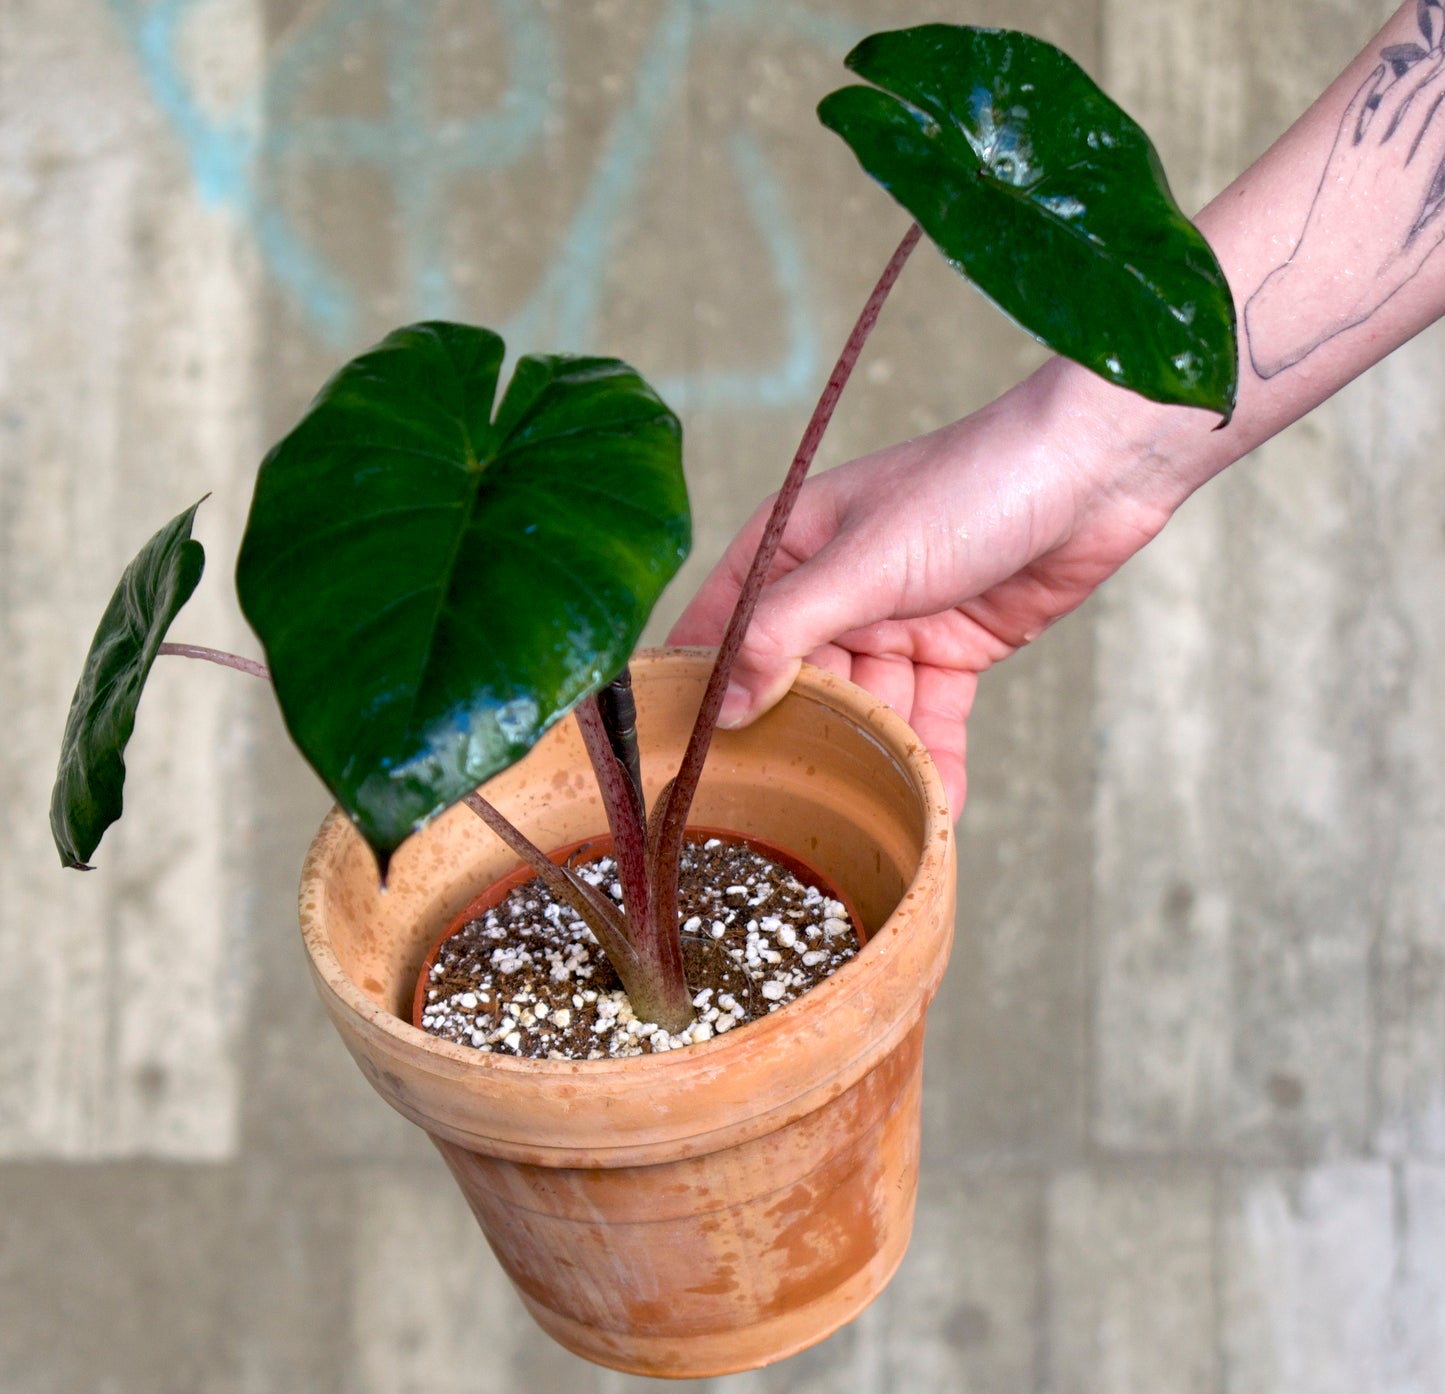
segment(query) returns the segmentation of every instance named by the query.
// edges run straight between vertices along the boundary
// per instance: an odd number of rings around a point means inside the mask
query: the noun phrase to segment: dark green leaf
[[[339,372],[261,467],[236,576],[242,608],[265,648],[283,715],[298,746],[384,859],[411,831],[519,757],[581,698],[614,676],[629,657],[654,602],[689,550],[690,528],[677,419],[632,369],[613,358],[524,357],[492,421],[503,343],[491,330],[430,322],[401,329]]]
[[[1238,370],[1232,297],[1213,253],[1174,203],[1153,147],[1142,131],[1065,54],[1040,40],[1014,32],[940,25],[876,34],[853,50],[846,63],[875,87],[847,87],[823,99],[819,117],[848,142],[865,169],[908,209],[954,265],[1023,327],[1053,349],[1148,397],[1231,413]]]
[[[134,728],[137,707],[149,672],[172,620],[197,587],[204,565],[204,550],[190,535],[200,500],[156,533],[125,570],[93,638],[69,711],[50,809],[52,835],[64,866],[85,869],[105,830],[121,816],[125,774],[124,751]]]

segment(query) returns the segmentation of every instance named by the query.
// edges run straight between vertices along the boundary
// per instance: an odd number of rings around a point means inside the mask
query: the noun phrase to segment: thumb
[[[809,660],[848,676],[848,660],[832,646],[837,637],[887,616],[886,611],[878,612],[840,548],[829,545],[764,589],[732,669],[718,723],[727,730],[748,724],[780,701],[792,685],[804,660]]]

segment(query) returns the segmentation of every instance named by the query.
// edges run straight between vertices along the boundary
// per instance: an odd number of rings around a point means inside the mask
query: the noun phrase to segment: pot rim
[[[311,845],[302,872],[299,914],[312,968],[326,992],[370,1031],[388,1038],[395,1049],[423,1056],[438,1076],[478,1073],[538,1081],[600,1080],[612,1076],[685,1071],[704,1076],[719,1074],[737,1050],[765,1047],[782,1034],[791,1033],[800,1014],[820,1011],[854,992],[872,972],[875,961],[891,951],[901,910],[918,888],[950,873],[953,859],[953,824],[941,778],[919,737],[900,716],[866,690],[829,671],[804,664],[783,702],[812,702],[835,712],[872,739],[905,773],[918,798],[922,825],[920,858],[894,909],[869,935],[857,954],[825,980],[783,1007],[734,1030],[676,1051],[596,1060],[542,1060],[485,1053],[430,1035],[366,995],[344,970],[326,935],[322,896],[312,892],[345,840],[359,836],[340,808],[331,809]],[[633,670],[663,661],[711,667],[715,651],[704,647],[642,650],[632,659]],[[942,974],[941,963],[918,1008],[921,1012]],[[910,1023],[897,1022],[893,1035],[906,1030]],[[457,814],[455,806],[439,817]],[[478,824],[480,835],[493,836]]]

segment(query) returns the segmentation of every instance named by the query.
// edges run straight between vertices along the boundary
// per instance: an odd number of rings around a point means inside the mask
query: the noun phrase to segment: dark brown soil
[[[569,908],[557,905],[539,880],[529,881],[492,910],[463,926],[443,944],[431,973],[422,1025],[433,1034],[481,1050],[536,1058],[595,1059],[676,1049],[715,1036],[787,1003],[826,977],[856,952],[859,940],[842,904],[748,847],[713,839],[689,842],[684,853],[680,895],[685,965],[698,1017],[691,1027],[676,1036],[636,1019],[618,979],[585,926]],[[577,868],[620,900],[614,864],[608,857]]]

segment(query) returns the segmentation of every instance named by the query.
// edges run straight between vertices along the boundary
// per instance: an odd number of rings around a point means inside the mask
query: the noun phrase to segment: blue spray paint
[[[335,0],[282,47],[268,67],[261,90],[243,96],[222,116],[203,110],[179,55],[179,30],[205,0],[108,0],[128,38],[153,98],[183,147],[201,199],[231,212],[250,226],[269,273],[321,336],[341,349],[354,348],[362,311],[359,294],[296,229],[264,172],[303,160],[313,168],[370,166],[394,192],[409,317],[459,315],[461,297],[450,273],[444,242],[448,189],[459,174],[503,172],[535,154],[545,136],[550,91],[563,79],[555,38],[531,0],[496,0],[508,57],[509,87],[494,109],[461,118],[441,118],[430,108],[427,49],[437,20],[433,0]],[[671,114],[678,110],[691,54],[699,39],[718,29],[781,33],[843,52],[861,35],[854,27],[800,5],[771,0],[674,0],[662,12],[632,81],[630,98],[616,117],[556,256],[504,332],[510,342],[596,350],[605,272]],[[760,232],[784,311],[786,342],[776,362],[750,372],[712,372],[674,377],[662,387],[687,405],[790,405],[808,400],[820,372],[809,276],[784,193],[756,140],[739,129],[728,149],[750,214]],[[348,49],[359,26],[383,24],[388,112],[383,118],[300,116],[308,83]]]

